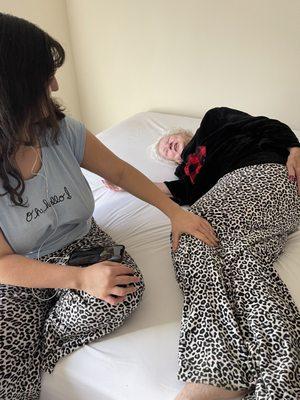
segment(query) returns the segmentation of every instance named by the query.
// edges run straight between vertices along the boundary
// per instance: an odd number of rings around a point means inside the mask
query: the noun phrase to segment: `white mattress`
[[[87,345],[59,362],[52,375],[43,375],[41,400],[163,400],[173,400],[182,385],[176,378],[177,366],[177,346],[179,334],[182,297],[176,283],[172,267],[169,248],[169,224],[167,218],[157,210],[127,193],[118,193],[107,190],[101,183],[101,178],[85,171],[85,175],[91,185],[96,203],[94,217],[103,229],[113,237],[116,242],[124,244],[141,269],[146,283],[146,289],[142,304],[130,319],[119,330],[99,341]],[[199,125],[200,119],[149,112],[138,114],[103,132],[97,136],[119,156],[139,169],[154,181],[173,179],[173,168],[150,158],[147,149],[166,129],[180,126],[194,131]],[[276,265],[281,276],[288,286],[299,307],[300,304],[300,230],[290,236],[286,250]]]

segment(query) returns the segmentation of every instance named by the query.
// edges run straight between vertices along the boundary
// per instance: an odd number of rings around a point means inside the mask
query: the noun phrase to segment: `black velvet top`
[[[300,147],[299,141],[290,128],[282,122],[262,116],[254,117],[244,112],[224,107],[210,109],[205,115],[193,138],[184,149],[181,155],[183,161],[176,169],[175,174],[180,180],[164,182],[171,193],[174,201],[181,205],[191,205],[215,185],[218,180],[227,173],[246,166],[268,163],[277,163],[285,165],[289,154],[288,147]]]

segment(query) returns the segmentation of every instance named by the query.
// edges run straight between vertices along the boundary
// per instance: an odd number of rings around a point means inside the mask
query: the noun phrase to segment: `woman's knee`
[[[71,334],[78,334],[89,330],[93,331],[109,324],[115,325],[122,322],[137,308],[141,301],[145,287],[142,279],[140,282],[134,284],[137,288],[136,292],[127,295],[124,301],[115,305],[111,305],[101,299],[94,297],[83,291],[71,290],[63,290],[60,294],[59,299],[49,314],[46,324],[46,331],[50,326],[52,331],[54,331],[60,335]]]
[[[140,278],[140,282],[132,284],[138,289],[136,291],[129,295],[128,294],[125,300],[126,306],[134,309],[138,306],[142,299],[143,294],[145,289],[145,285],[143,277],[141,272],[139,268],[135,262],[132,258],[128,253],[125,253],[124,255],[123,262],[121,263],[125,264],[131,268],[132,268],[134,275]]]

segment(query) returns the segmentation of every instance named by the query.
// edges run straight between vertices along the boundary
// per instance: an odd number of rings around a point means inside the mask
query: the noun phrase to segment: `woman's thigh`
[[[269,281],[271,275],[276,274],[273,264],[284,248],[288,234],[296,229],[300,219],[300,201],[297,191],[296,185],[288,181],[287,173],[284,166],[273,164],[266,164],[241,169],[225,176],[204,196],[195,203],[189,210],[207,219],[212,225],[220,240],[219,246],[212,248],[189,235],[181,235],[178,251],[172,254],[175,269],[178,281],[182,289],[189,290],[194,286],[206,281],[208,276],[215,280],[213,274],[222,275],[224,282],[234,279],[237,284],[246,280],[259,283],[263,280]],[[232,286],[228,283],[228,289]]]
[[[217,182],[213,188],[190,207],[191,211],[206,218],[212,224],[220,238],[227,240],[232,237],[236,239],[247,239],[247,243],[254,243],[260,234],[272,236],[279,235],[286,235],[296,230],[300,220],[300,199],[297,192],[296,184],[288,180],[288,175],[285,167],[278,164],[264,164],[242,168],[227,174]]]
[[[51,310],[45,324],[44,335],[43,369],[50,372],[60,358],[72,352],[81,346],[92,341],[100,338],[110,333],[122,325],[125,320],[137,307],[141,300],[144,289],[143,280],[140,281],[138,290],[134,293],[127,296],[124,302],[118,304],[113,306],[82,291],[74,290],[60,290],[58,300],[55,305]],[[85,237],[51,256],[65,257],[74,250],[102,245],[107,246],[115,245],[115,243],[110,236],[103,232],[97,224],[93,221],[90,232]],[[126,251],[123,258],[123,263],[131,267],[138,276],[142,279],[142,275],[134,261]]]
[[[49,310],[53,304],[53,300],[41,300],[53,297],[54,291],[50,290],[36,290],[12,286],[0,285],[0,330],[1,334],[0,341],[0,398],[8,400],[11,399],[39,399],[41,373],[40,372],[40,360],[42,336],[44,323],[48,315]]]

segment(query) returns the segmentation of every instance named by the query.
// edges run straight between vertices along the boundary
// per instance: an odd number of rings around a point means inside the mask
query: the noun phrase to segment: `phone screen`
[[[74,251],[70,256],[68,263],[69,265],[82,266],[87,266],[99,262],[106,260],[117,262],[121,262],[123,255],[125,247],[122,245],[117,245],[113,246],[106,247],[98,246],[100,247],[84,250]]]

